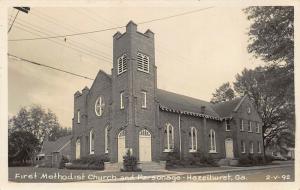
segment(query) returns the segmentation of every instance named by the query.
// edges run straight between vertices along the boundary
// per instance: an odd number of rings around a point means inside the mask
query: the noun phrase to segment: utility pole
[[[14,19],[8,31],[8,34],[10,32],[15,21],[20,11],[26,13],[27,15],[30,10],[30,7],[13,7],[18,10],[18,11],[15,17],[14,18]]]

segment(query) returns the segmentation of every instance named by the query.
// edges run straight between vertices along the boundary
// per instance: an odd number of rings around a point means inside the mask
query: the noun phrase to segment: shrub
[[[109,160],[109,158],[105,155],[89,155],[73,161],[72,164],[72,165],[65,167],[68,169],[84,169],[99,170],[103,170],[104,168],[104,162],[110,161]]]
[[[260,156],[254,156],[251,154],[250,153],[247,157],[243,157],[239,158],[238,163],[239,161],[239,166],[252,166],[263,165],[269,163],[269,161],[266,161],[266,157],[264,160],[264,157]]]
[[[273,161],[273,157],[269,155],[265,155],[264,160],[264,162],[268,164],[269,163],[271,163]]]
[[[65,156],[63,154],[59,164],[59,169],[61,169],[65,168],[65,163],[68,163],[69,161],[69,159]]]
[[[202,154],[200,157],[200,162],[205,165],[216,167],[218,166],[217,161],[216,163],[215,159],[213,159],[211,155],[206,156]]]
[[[138,168],[138,165],[137,158],[131,155],[129,149],[126,154],[123,158],[123,169],[120,170],[123,172],[133,172],[142,171],[140,170],[142,169]]]

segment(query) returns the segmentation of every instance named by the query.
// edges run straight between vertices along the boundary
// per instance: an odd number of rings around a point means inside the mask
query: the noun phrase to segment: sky
[[[247,34],[250,24],[242,10],[245,7],[231,6],[215,6],[208,9],[146,24],[138,25],[138,31],[145,32],[149,27],[155,34],[155,55],[157,70],[157,78],[158,88],[209,101],[215,89],[225,82],[233,82],[237,73],[241,73],[244,68],[253,68],[264,63],[255,58],[247,52],[248,38]],[[179,6],[158,7],[144,6],[130,7],[126,6],[108,7],[67,7],[63,8],[47,7],[32,7],[29,14],[19,13],[11,30],[8,35],[8,40],[62,35],[98,30],[120,26],[124,26],[131,20],[137,23],[154,19],[162,18],[208,7],[209,6]],[[74,93],[92,85],[92,81],[29,64],[9,57],[8,62],[8,110],[9,116],[15,115],[21,107],[36,104],[40,105],[44,108],[52,110],[57,116],[60,123],[65,127],[71,127],[73,112],[73,101]],[[112,66],[112,37],[117,31],[124,32],[126,28],[122,28],[103,32],[74,36],[63,38],[23,41],[8,41],[8,52],[13,55],[89,77],[94,79],[100,68],[110,74]],[[8,22],[10,26],[17,12],[14,8],[8,10]]]

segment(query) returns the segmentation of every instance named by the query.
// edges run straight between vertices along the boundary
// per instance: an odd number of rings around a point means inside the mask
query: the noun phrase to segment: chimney
[[[201,114],[204,114],[205,112],[205,110],[206,106],[201,106]]]

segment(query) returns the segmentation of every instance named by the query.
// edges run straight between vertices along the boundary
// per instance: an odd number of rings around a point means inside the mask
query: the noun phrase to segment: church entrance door
[[[226,139],[225,142],[226,156],[226,158],[234,158],[233,147],[233,143],[232,139],[228,138],[230,139]]]
[[[150,132],[145,129],[144,129],[139,132],[139,160],[142,161],[151,161],[151,136]]]
[[[118,135],[118,162],[123,162],[123,156],[126,155],[125,140],[125,130],[122,130]]]

